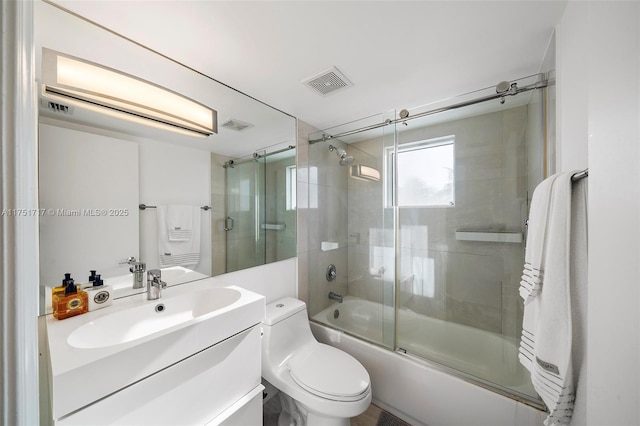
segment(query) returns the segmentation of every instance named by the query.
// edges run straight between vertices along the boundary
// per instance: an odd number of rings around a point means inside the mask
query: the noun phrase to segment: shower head
[[[346,165],[351,163],[355,160],[353,156],[348,156],[345,150],[341,148],[336,147],[332,145],[329,145],[329,150],[331,151],[335,151],[337,156],[340,158],[340,162],[339,160],[340,165]]]
[[[350,164],[354,161],[354,157],[352,156],[344,156],[346,157],[341,157],[339,164],[342,166]]]

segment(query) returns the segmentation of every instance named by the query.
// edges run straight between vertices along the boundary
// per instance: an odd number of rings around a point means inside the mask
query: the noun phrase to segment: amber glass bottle
[[[65,274],[65,278],[66,284],[64,293],[60,292],[56,293],[55,290],[52,297],[53,311],[54,318],[61,320],[77,315],[88,312],[88,296],[86,292],[77,288],[74,282],[70,277],[70,274]]]
[[[68,282],[73,280],[70,273],[65,273],[65,277],[62,281],[61,285],[53,288],[52,291],[52,308],[56,309],[55,308],[55,304],[56,296],[64,295]]]

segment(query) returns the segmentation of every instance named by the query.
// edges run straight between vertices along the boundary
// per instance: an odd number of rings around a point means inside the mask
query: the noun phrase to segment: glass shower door
[[[265,263],[265,231],[260,225],[264,223],[265,201],[264,161],[259,160],[251,160],[247,161],[237,161],[233,164],[226,167],[226,196],[227,214],[224,224],[226,235],[226,272],[231,272],[263,264]]]
[[[399,130],[397,147],[387,160],[395,176],[394,190],[398,208],[397,335],[396,347],[403,351],[456,370],[463,375],[530,400],[538,400],[527,373],[518,360],[518,341],[522,319],[522,305],[518,291],[524,256],[524,224],[528,209],[528,184],[531,166],[527,162],[528,143],[538,145],[537,105],[520,105],[507,108],[494,108],[494,112],[483,113],[477,108],[466,115],[457,111],[449,117],[443,112],[436,121],[429,117],[415,120]]]
[[[384,152],[395,143],[394,125],[387,125],[356,135],[322,140],[322,134],[338,134],[344,129],[336,128],[309,135],[312,142],[309,148],[309,223],[309,269],[310,316],[314,320],[376,344],[393,349],[395,337],[395,214],[392,206],[387,206],[385,200],[386,188],[384,178]],[[393,113],[375,116],[346,126],[352,128],[385,122]],[[335,279],[327,275],[327,267],[335,266]]]

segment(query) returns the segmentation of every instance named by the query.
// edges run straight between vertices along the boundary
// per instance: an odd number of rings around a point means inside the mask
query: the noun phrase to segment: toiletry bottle
[[[87,283],[83,283],[82,286],[81,286],[83,290],[91,289],[94,285],[94,281],[96,277],[96,270],[90,270],[90,276],[88,277],[88,281]]]
[[[112,305],[113,301],[112,296],[112,290],[111,286],[106,285],[105,286],[100,274],[95,275],[95,271],[91,271],[93,276],[89,278],[92,283],[92,287],[87,287],[86,290],[88,296],[89,308],[88,306],[89,311],[93,311],[102,308]]]
[[[69,275],[65,289],[64,294],[56,294],[53,298],[53,317],[60,320],[88,312],[88,297],[86,292],[77,288],[74,281],[69,274],[65,274],[65,278]]]
[[[67,285],[69,281],[73,282],[74,281],[71,277],[71,273],[65,273],[65,277],[62,281],[61,285],[52,289],[52,309],[54,306],[54,302],[56,295],[64,295]]]

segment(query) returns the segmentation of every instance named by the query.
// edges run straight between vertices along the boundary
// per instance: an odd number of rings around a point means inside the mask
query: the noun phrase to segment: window
[[[296,210],[296,167],[297,166],[294,165],[286,167],[286,210]]]
[[[392,148],[388,149],[386,170],[388,186],[387,191],[387,205],[392,207],[394,194],[393,190],[397,187],[397,200],[398,206],[451,206],[455,205],[454,188],[454,135],[399,145],[397,151],[397,184],[393,181],[395,160],[395,153]]]

